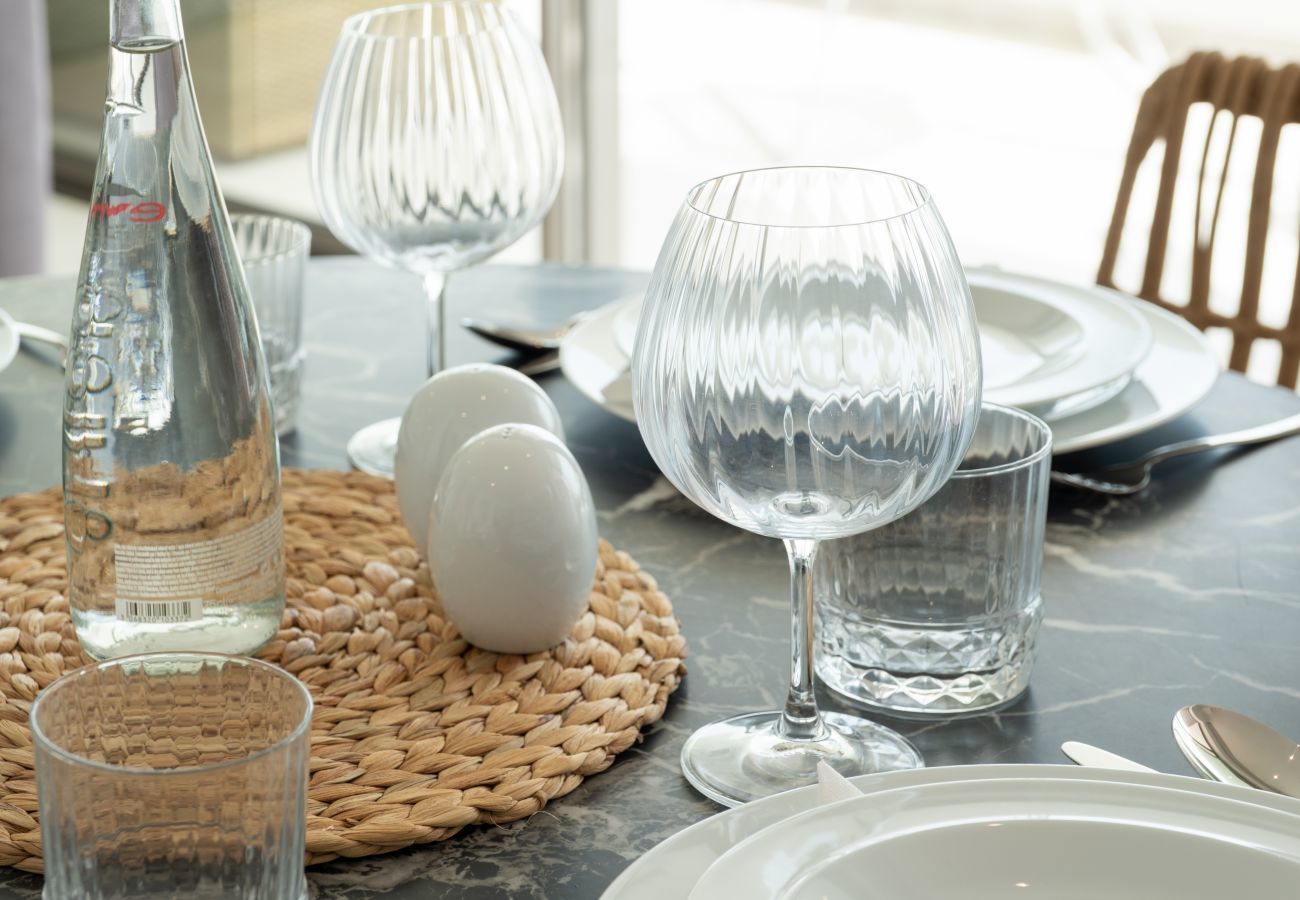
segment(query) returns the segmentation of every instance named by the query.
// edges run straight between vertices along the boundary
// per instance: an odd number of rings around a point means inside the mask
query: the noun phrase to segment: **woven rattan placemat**
[[[472,648],[443,617],[428,575],[400,521],[391,483],[368,475],[318,470],[283,471],[288,600],[282,630],[261,654],[306,682],[314,698],[307,838],[308,864],[371,855],[451,837],[469,824],[509,822],[532,814],[609,765],[640,736],[640,728],[658,720],[684,673],[685,644],[668,600],[631,558],[602,541],[589,609],[561,647],[526,657],[499,655]],[[41,851],[28,712],[36,693],[63,673],[88,662],[75,638],[65,597],[66,571],[61,494],[53,489],[0,499],[0,845],[0,864],[39,872]]]

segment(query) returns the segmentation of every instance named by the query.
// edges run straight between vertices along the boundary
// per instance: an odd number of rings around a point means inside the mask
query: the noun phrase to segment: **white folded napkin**
[[[601,393],[608,404],[625,404],[629,405],[633,402],[632,383],[630,372],[624,371],[601,389]]]
[[[847,779],[823,761],[818,763],[817,769],[818,777],[818,805],[825,805],[863,795],[862,792]]]

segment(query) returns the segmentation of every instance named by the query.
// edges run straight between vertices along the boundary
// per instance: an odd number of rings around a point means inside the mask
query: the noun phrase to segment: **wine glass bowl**
[[[563,165],[563,134],[557,99],[540,49],[503,5],[485,0],[449,0],[384,8],[358,14],[344,22],[325,78],[312,127],[309,156],[312,180],[323,219],[334,235],[350,248],[381,263],[422,275],[429,309],[428,374],[436,374],[445,364],[441,299],[447,273],[479,262],[513,243],[542,220],[557,194]],[[360,432],[348,446],[354,465],[372,472],[391,475],[396,419]]]
[[[378,9],[353,16],[344,24],[324,86],[312,132],[312,165],[324,220],[337,237],[357,252],[413,272],[448,271],[478,262],[512,243],[541,221],[558,191],[563,155],[558,105],[543,58],[506,9],[491,2],[445,2]]]
[[[851,715],[820,716],[811,692],[811,566],[817,541],[856,534],[899,518],[932,496],[958,466],[973,433],[982,388],[978,334],[962,267],[933,201],[921,185],[899,176],[851,168],[795,167],[736,173],[705,182],[689,191],[661,250],[643,307],[633,358],[634,405],[649,451],[669,480],[705,510],[748,531],[785,540],[791,558],[794,656],[791,696],[783,712],[749,714],[699,730],[683,750],[683,770],[698,789],[725,803],[741,802],[814,780],[816,762],[822,758],[847,774],[918,765],[920,756],[898,735]]]

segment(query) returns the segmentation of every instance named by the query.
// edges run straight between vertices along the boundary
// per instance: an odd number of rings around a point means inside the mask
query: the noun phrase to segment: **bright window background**
[[[616,70],[592,68],[587,79],[613,79],[616,115],[594,123],[592,155],[601,159],[600,190],[588,203],[592,262],[648,270],[684,192],[702,179],[744,168],[785,164],[827,163],[881,168],[914,177],[932,189],[964,261],[1084,282],[1094,279],[1139,98],[1157,73],[1198,48],[1261,55],[1273,62],[1300,61],[1300,13],[1295,0],[586,0],[617,5]],[[1300,217],[1300,132],[1299,125],[1283,136],[1261,315],[1279,325],[1289,308]],[[301,146],[217,167],[228,197],[261,199],[285,214],[309,218],[315,211]],[[1239,290],[1248,189],[1226,194],[1214,273],[1216,292],[1233,297]],[[53,202],[49,270],[76,271],[84,228],[85,198],[78,196]],[[1186,292],[1189,245],[1174,243],[1167,262],[1169,296]],[[541,235],[535,231],[496,258],[502,262],[532,262],[541,258]],[[533,35],[540,37],[543,3],[578,0],[507,0]],[[1153,193],[1158,153],[1138,184],[1131,235],[1141,232],[1145,198]],[[1233,160],[1238,168],[1251,161],[1253,122],[1246,121]],[[1264,348],[1254,373],[1269,381],[1277,348]],[[1121,283],[1136,286],[1135,256],[1121,254]],[[1180,192],[1174,217],[1190,217],[1195,187]],[[1190,140],[1184,152],[1199,154],[1199,141]]]
[[[1289,2],[1242,2],[1130,0],[1106,3],[1047,0],[783,2],[778,0],[625,0],[620,7],[619,264],[649,267],[681,196],[689,185],[716,174],[754,166],[817,162],[881,168],[914,177],[932,189],[964,260],[1064,277],[1091,278],[1095,273],[1141,91],[1162,68],[1199,46],[1274,53],[1279,19],[1290,19],[1294,48],[1300,48],[1300,16]]]
[[[931,188],[964,261],[1082,282],[1095,279],[1140,95],[1160,71],[1198,49],[1261,55],[1276,63],[1300,59],[1300,8],[1289,0],[844,0],[625,0],[619,5],[618,195],[606,204],[616,238],[600,249],[610,263],[648,269],[683,194],[693,183],[726,171],[779,164],[827,163],[879,168],[911,176]],[[1300,138],[1284,133],[1261,315],[1279,325],[1290,302],[1300,214]],[[1214,278],[1216,291],[1239,294],[1250,178],[1259,128],[1247,121],[1234,151],[1241,188],[1225,196]],[[1127,235],[1143,237],[1159,162],[1158,151],[1141,174]],[[1170,298],[1186,296],[1191,240],[1171,243],[1166,266]],[[1250,372],[1266,382],[1274,379],[1277,349],[1257,345]],[[1120,282],[1135,288],[1140,280],[1132,253],[1121,255]],[[1191,219],[1194,184],[1181,185],[1174,215]],[[1185,148],[1199,166],[1201,142],[1192,138]],[[1215,336],[1226,357],[1227,335]]]

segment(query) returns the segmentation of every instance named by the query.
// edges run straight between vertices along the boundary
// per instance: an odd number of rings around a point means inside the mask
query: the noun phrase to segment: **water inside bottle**
[[[266,372],[250,301],[194,101],[183,40],[126,33],[111,47],[110,79],[103,138],[74,313],[64,407],[64,477],[71,615],[81,644],[97,658],[150,650],[200,649],[247,654],[269,640],[278,627],[285,602],[278,450],[268,399]]]

